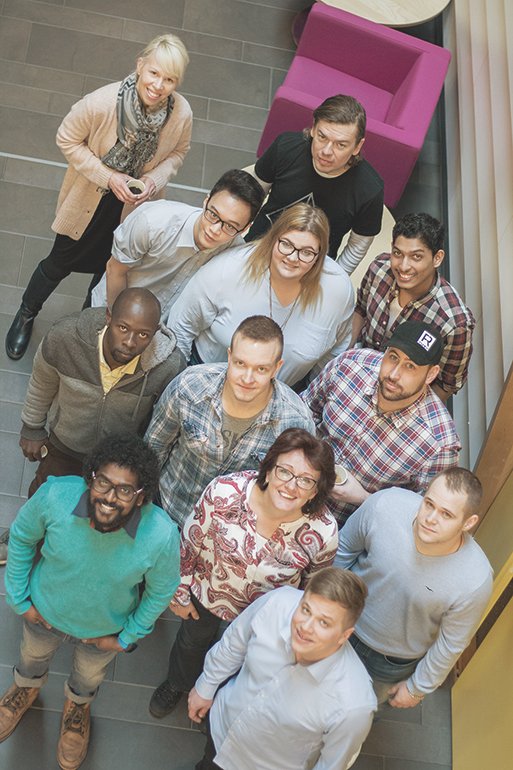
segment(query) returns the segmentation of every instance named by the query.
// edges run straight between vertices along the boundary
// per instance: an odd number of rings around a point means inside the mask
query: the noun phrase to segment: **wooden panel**
[[[476,534],[475,539],[484,551],[490,562],[494,571],[494,588],[490,608],[495,602],[511,579],[513,571],[513,473],[511,473]]]
[[[483,488],[483,502],[481,507],[485,515],[513,470],[513,365],[509,373],[500,399],[495,412],[486,441],[476,465],[475,472],[482,482]]]
[[[511,639],[513,635],[513,601],[510,602],[455,685],[452,690],[453,753],[453,770],[483,770],[487,768],[506,770],[512,767],[513,747],[513,708],[511,696],[513,689],[513,657],[511,653]]]

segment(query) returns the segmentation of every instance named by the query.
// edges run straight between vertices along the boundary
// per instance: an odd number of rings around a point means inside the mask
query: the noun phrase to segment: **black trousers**
[[[214,642],[222,620],[203,606],[191,593],[191,600],[199,615],[199,619],[183,619],[174,644],[170,654],[168,676],[168,680],[171,686],[176,690],[189,693],[202,671],[206,654]]]
[[[214,758],[217,752],[213,741],[210,729],[209,715],[207,714],[206,720],[207,732],[207,742],[206,742],[204,755],[201,761],[195,765],[195,770],[222,770],[214,761]]]
[[[107,262],[111,255],[114,231],[119,224],[124,203],[117,199],[114,193],[110,192],[103,196],[83,234],[77,241],[65,235],[57,234],[54,244],[50,253],[40,264],[43,274],[49,281],[59,282],[73,272],[84,273],[103,274]]]

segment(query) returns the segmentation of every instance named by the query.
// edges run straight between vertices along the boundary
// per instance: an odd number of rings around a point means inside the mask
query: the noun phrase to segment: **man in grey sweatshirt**
[[[350,640],[372,678],[379,705],[387,703],[394,707],[405,708],[414,706],[442,683],[475,632],[490,599],[492,587],[492,569],[484,552],[467,532],[480,520],[477,514],[482,495],[481,483],[469,470],[453,467],[435,475],[423,497],[406,489],[392,488],[372,494],[349,519],[340,532],[336,566],[349,569],[362,578],[369,592],[365,608]]]

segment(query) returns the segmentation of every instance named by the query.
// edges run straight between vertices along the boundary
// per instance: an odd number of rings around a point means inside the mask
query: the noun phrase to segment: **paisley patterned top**
[[[318,516],[311,517],[304,515],[295,521],[281,524],[271,537],[263,543],[256,530],[256,515],[250,507],[248,501],[257,476],[257,471],[245,471],[215,478],[207,487],[185,523],[181,537],[181,583],[174,598],[183,605],[189,604],[191,591],[201,604],[224,620],[231,621],[258,597],[277,587],[288,585],[303,589],[312,575],[319,570],[332,564],[338,545],[338,529],[336,521],[326,508]]]

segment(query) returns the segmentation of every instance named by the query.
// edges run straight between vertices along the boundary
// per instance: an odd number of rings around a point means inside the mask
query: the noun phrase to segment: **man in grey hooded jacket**
[[[57,321],[43,339],[37,351],[22,414],[21,447],[28,460],[40,462],[29,491],[29,498],[49,476],[81,475],[83,459],[102,438],[111,434],[143,433],[150,419],[154,404],[170,381],[185,368],[185,359],[177,347],[174,334],[160,323],[160,303],[148,289],[130,288],[120,293],[112,308],[90,308]]]

